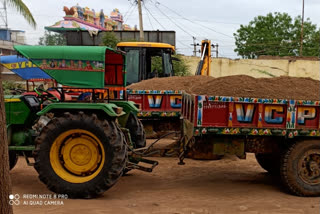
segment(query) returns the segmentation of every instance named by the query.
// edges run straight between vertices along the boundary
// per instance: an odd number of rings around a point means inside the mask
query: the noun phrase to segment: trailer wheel
[[[255,154],[256,159],[259,165],[265,170],[272,175],[279,175],[280,173],[280,155],[278,154]]]
[[[17,155],[16,151],[14,151],[10,150],[9,153],[9,166],[11,171],[15,166],[17,164],[18,158],[18,153]]]
[[[127,129],[129,129],[131,138],[134,144],[134,148],[141,148],[146,146],[146,137],[144,128],[141,121],[138,118],[135,114],[131,113],[130,113],[126,126]]]
[[[281,168],[280,172],[282,180],[287,189],[293,194],[300,196],[320,196],[320,142],[315,140],[308,140],[295,143],[290,146],[284,154],[281,161]]]
[[[124,136],[117,125],[113,120],[100,119],[94,114],[90,116],[81,112],[78,114],[65,113],[64,117],[57,117],[50,121],[42,130],[39,136],[36,140],[35,161],[35,169],[38,171],[40,180],[52,191],[59,194],[67,194],[69,198],[92,198],[103,193],[115,184],[122,174],[127,158],[127,153]]]

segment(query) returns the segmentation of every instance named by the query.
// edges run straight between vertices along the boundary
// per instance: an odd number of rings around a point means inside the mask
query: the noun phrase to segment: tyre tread
[[[58,193],[67,194],[71,198],[92,198],[101,194],[113,186],[121,176],[125,165],[126,157],[127,153],[124,136],[115,121],[103,119],[98,119],[97,115],[93,114],[90,116],[81,112],[77,114],[73,114],[69,112],[65,112],[63,117],[59,117],[55,118],[48,123],[46,127],[43,128],[40,134],[36,139],[36,148],[34,152],[35,162],[34,166],[38,173],[41,181],[46,184],[49,190]],[[99,178],[99,182],[92,183],[88,182],[85,183],[86,187],[86,191],[79,191],[72,189],[72,183],[70,186],[66,185],[66,181],[59,185],[59,179],[53,179],[47,171],[49,167],[54,172],[51,166],[47,166],[43,166],[40,156],[44,149],[42,145],[47,142],[44,141],[52,138],[52,133],[63,126],[67,126],[76,121],[80,121],[85,124],[93,124],[96,128],[102,127],[104,135],[109,138],[109,145],[113,152],[113,156],[111,160],[107,160],[107,153],[105,162],[111,161],[111,165],[107,175],[101,175],[102,171],[97,175],[104,178]]]

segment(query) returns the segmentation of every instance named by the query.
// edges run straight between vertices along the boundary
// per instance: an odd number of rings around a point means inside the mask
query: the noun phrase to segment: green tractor
[[[114,185],[122,174],[132,169],[141,169],[145,171],[151,171],[158,163],[140,158],[134,158],[130,154],[134,153],[134,149],[140,149],[145,146],[145,135],[143,127],[136,115],[138,110],[133,102],[124,100],[125,87],[126,81],[125,62],[126,58],[123,52],[116,51],[107,47],[63,46],[14,46],[17,51],[48,74],[64,87],[47,90],[40,88],[36,89],[37,94],[5,96],[5,103],[10,162],[11,170],[18,160],[18,155],[23,155],[26,159],[28,164],[34,166],[39,175],[40,180],[53,192],[61,194],[66,194],[71,198],[91,198],[101,194]],[[71,100],[65,100],[66,95],[71,91],[78,91],[81,95]],[[138,165],[139,160],[153,165],[149,169]],[[35,162],[29,161],[33,157]]]

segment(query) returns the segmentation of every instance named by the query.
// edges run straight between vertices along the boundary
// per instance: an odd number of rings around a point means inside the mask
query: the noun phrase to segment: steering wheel
[[[49,92],[50,91],[44,89],[41,87],[36,87],[38,88],[34,88],[34,91],[38,94],[41,99],[41,102],[43,102],[47,100],[53,102],[59,102],[59,98],[53,94]]]

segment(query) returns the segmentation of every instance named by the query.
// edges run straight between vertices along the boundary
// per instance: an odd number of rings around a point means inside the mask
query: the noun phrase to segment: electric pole
[[[216,58],[218,58],[219,53],[218,49],[219,45],[217,44],[215,45],[216,49]]]
[[[139,13],[139,20],[140,36],[140,41],[143,42],[144,40],[143,24],[142,14],[141,1],[143,0],[137,0]]]
[[[304,0],[302,0],[302,15],[301,26],[301,30],[300,45],[300,50],[299,55],[302,56],[303,54],[303,35],[304,19]]]
[[[193,43],[194,49],[193,54],[196,58],[196,51],[197,53],[196,46],[197,46],[196,42],[196,38],[195,37],[191,37],[193,38]]]

